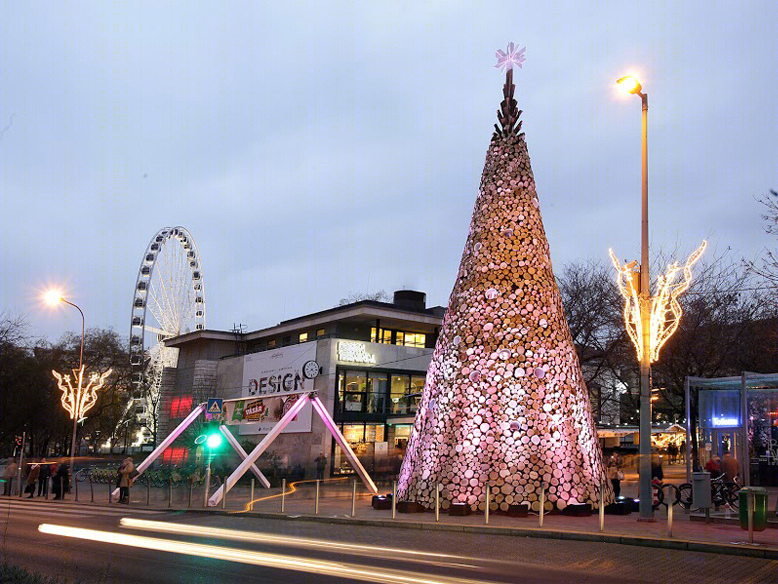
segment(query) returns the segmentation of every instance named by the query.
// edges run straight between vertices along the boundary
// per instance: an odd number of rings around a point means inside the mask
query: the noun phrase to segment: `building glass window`
[[[268,348],[272,349],[276,347],[276,341],[275,339],[271,339],[267,344]]]
[[[308,341],[308,333],[306,332],[299,334],[298,341],[299,343],[303,343]]]
[[[425,348],[426,344],[426,334],[422,333],[414,333],[406,331],[388,329],[372,327],[370,341],[375,343],[390,344],[419,348]]]
[[[368,413],[376,413],[380,414],[387,413],[387,399],[389,384],[388,375],[379,373],[370,373],[367,386],[368,396],[367,409]]]
[[[322,328],[323,329],[317,329],[316,334],[316,336],[320,338],[321,337],[325,336],[326,332],[326,330]]]
[[[392,413],[395,414],[409,413],[407,406],[407,396],[409,391],[410,375],[391,375],[391,392],[390,397],[392,404]]]
[[[364,412],[366,403],[367,375],[365,371],[347,371],[339,374],[339,399],[341,406],[341,411],[346,412]]]

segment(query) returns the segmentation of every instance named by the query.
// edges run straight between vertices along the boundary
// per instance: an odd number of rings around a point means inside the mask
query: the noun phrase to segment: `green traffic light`
[[[214,433],[209,435],[208,436],[206,442],[207,447],[211,450],[217,449],[222,445],[223,439],[220,433]]]

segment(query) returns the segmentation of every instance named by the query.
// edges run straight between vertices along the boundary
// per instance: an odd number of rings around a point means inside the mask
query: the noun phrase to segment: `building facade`
[[[250,398],[255,395],[281,394],[298,384],[317,392],[365,468],[372,474],[396,473],[399,469],[445,309],[441,307],[427,308],[425,294],[414,291],[397,291],[392,303],[364,300],[282,322],[273,327],[248,333],[205,330],[191,332],[168,340],[167,346],[179,349],[177,367],[164,371],[165,390],[160,409],[161,436],[165,436],[197,405],[210,397],[233,398]],[[349,474],[353,471],[321,420],[307,406],[273,443],[270,450],[284,468],[302,467],[310,477],[315,466],[314,460],[323,453],[327,458],[329,475]],[[232,430],[241,441],[258,443],[273,425],[274,411],[266,417]],[[186,446],[170,448],[163,457],[164,461],[179,464],[189,455]],[[311,380],[306,380],[301,372],[303,365],[312,360],[319,364],[320,374]],[[290,395],[280,399],[279,414],[296,398]]]

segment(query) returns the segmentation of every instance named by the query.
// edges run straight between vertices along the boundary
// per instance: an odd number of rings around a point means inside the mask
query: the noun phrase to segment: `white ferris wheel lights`
[[[179,226],[161,228],[150,240],[142,257],[133,292],[130,329],[130,356],[135,386],[133,397],[135,401],[142,400],[141,404],[135,403],[148,419],[147,427],[154,426],[159,407],[163,368],[176,366],[178,349],[165,346],[165,340],[194,330],[203,330],[205,326],[205,312],[202,268],[194,240],[186,228]]]

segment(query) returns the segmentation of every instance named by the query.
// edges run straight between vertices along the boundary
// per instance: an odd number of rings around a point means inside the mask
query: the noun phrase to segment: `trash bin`
[[[766,528],[767,520],[767,505],[768,493],[766,489],[762,487],[743,487],[738,491],[739,499],[739,517],[741,529],[748,530],[748,504],[749,493],[753,494],[754,505],[753,516],[753,527],[754,531],[762,531]]]
[[[694,472],[692,482],[692,498],[693,506],[699,509],[708,509],[712,507],[711,488],[711,478],[710,473],[706,471],[707,472]]]

